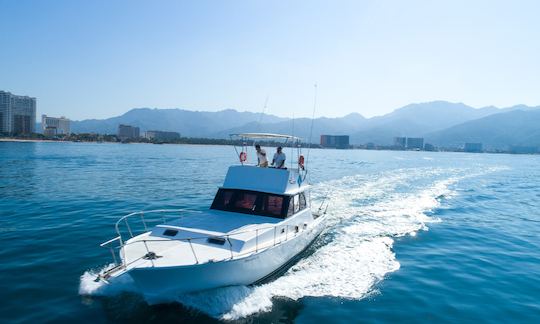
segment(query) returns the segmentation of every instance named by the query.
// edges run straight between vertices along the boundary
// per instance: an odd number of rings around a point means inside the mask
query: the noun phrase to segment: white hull
[[[134,268],[124,273],[130,275],[142,294],[150,298],[158,298],[164,295],[179,294],[227,286],[242,285],[247,285],[255,283],[264,279],[284,266],[302,251],[306,249],[323,230],[326,216],[323,215],[312,222],[310,228],[297,234],[296,236],[276,245],[246,256],[229,260],[182,266],[160,267]]]

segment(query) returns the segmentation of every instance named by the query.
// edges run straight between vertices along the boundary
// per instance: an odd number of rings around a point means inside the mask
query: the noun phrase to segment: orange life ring
[[[246,161],[247,159],[247,153],[245,152],[241,152],[239,155],[240,162],[242,162],[242,163]]]
[[[304,165],[304,156],[302,155],[300,155],[298,159],[298,163],[301,168],[303,169]]]

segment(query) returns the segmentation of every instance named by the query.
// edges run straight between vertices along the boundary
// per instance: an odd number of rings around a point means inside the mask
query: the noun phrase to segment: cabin
[[[211,206],[211,210],[217,210],[262,216],[278,218],[284,219],[308,207],[309,198],[305,190],[309,187],[303,180],[297,169],[290,169],[264,168],[253,166],[243,165],[241,166],[231,166],[228,171],[223,186],[219,188],[217,193]]]

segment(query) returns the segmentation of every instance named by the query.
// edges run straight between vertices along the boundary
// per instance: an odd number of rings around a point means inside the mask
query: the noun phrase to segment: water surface
[[[243,322],[288,322],[311,323],[315,321],[350,322],[458,322],[539,322],[540,315],[540,156],[528,156],[450,153],[369,151],[361,150],[311,150],[310,170],[314,201],[320,201],[326,197],[331,201],[328,229],[294,266],[273,281],[257,287],[230,287],[202,293],[171,297],[169,304],[149,305],[127,283],[103,294],[95,294],[94,274],[110,262],[109,252],[97,245],[114,236],[113,224],[119,217],[132,211],[165,208],[187,208],[203,210],[208,207],[230,164],[236,161],[233,148],[224,146],[64,143],[0,143],[0,232],[2,239],[0,274],[0,317],[7,322],[144,322],[183,321],[212,322],[223,320]]]

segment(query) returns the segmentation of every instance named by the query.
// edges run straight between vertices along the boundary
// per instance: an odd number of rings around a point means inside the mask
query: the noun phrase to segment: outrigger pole
[[[309,162],[309,159],[311,146],[313,130],[314,120],[315,113],[316,109],[317,101],[317,84],[314,84],[314,101],[312,115],[312,119],[310,129],[309,142],[308,146],[308,150],[306,160],[306,166]]]

